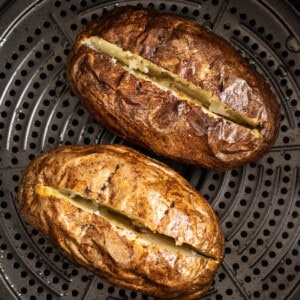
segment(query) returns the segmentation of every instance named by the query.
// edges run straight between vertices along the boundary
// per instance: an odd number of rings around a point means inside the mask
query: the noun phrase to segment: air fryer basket
[[[76,32],[82,25],[116,6],[128,4],[154,8],[184,16],[206,26],[231,42],[253,66],[262,73],[276,94],[281,106],[281,125],[277,142],[268,154],[256,162],[222,174],[156,157],[168,164],[188,179],[197,190],[207,198],[218,213],[226,239],[226,256],[215,278],[213,286],[204,299],[295,299],[300,296],[299,281],[300,261],[299,257],[300,164],[300,17],[283,1],[260,0],[142,1],[63,0],[59,1],[43,0],[18,0],[9,6],[0,17],[0,188],[0,299],[152,299],[145,295],[111,285],[63,257],[57,249],[19,215],[16,200],[16,192],[25,168],[32,159],[47,149],[67,144],[114,143],[127,143],[96,124],[68,87],[65,76],[64,64]]]

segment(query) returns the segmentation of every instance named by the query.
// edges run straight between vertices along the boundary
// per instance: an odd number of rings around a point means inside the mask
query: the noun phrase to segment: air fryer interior
[[[242,1],[238,0],[166,1],[106,1],[96,0],[78,1],[25,0],[12,2],[0,16],[0,145],[1,149],[0,166],[0,299],[7,299],[116,299],[153,299],[145,295],[112,285],[64,258],[57,249],[19,215],[16,200],[16,192],[25,168],[31,160],[42,152],[60,145],[102,143],[123,143],[136,148],[104,129],[92,119],[87,111],[70,91],[66,82],[64,64],[77,31],[84,24],[116,6],[125,5],[135,5],[154,8],[189,18],[209,28],[229,41],[266,78],[281,105],[281,125],[277,141],[268,154],[258,161],[227,172],[219,173],[194,166],[185,165],[155,156],[149,151],[139,150],[168,164],[180,173],[203,195],[207,198],[218,214],[226,239],[226,256],[215,278],[212,288],[203,299],[296,299],[300,292],[299,226],[300,188],[300,89],[300,17],[283,1],[260,0]]]

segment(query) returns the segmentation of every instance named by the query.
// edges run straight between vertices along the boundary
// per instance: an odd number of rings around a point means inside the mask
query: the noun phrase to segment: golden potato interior
[[[85,45],[106,56],[111,58],[113,62],[138,78],[149,81],[161,89],[170,91],[179,99],[192,102],[196,105],[201,106],[204,113],[208,114],[213,117],[226,119],[235,123],[239,124],[244,127],[249,128],[254,135],[260,136],[260,133],[258,129],[259,123],[256,118],[250,118],[234,110],[220,101],[211,91],[202,89],[201,87],[196,86],[185,79],[164,69],[145,59],[128,51],[125,51],[116,45],[96,36],[92,36],[81,41],[81,45]]]
[[[89,213],[93,213],[109,222],[111,225],[122,229],[128,240],[135,241],[145,245],[154,244],[171,252],[176,252],[180,251],[182,254],[188,257],[195,257],[200,256],[213,259],[217,259],[213,257],[203,253],[198,249],[186,244],[177,244],[173,238],[151,231],[146,225],[131,219],[122,213],[115,210],[94,200],[75,193],[71,190],[65,189],[55,189],[51,187],[38,184],[36,188],[36,193],[41,196],[52,196],[67,201],[71,204]]]

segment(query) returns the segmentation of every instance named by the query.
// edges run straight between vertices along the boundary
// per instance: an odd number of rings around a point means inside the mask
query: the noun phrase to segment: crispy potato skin
[[[62,251],[68,258],[94,272],[114,284],[123,286],[165,299],[193,299],[206,293],[211,284],[216,271],[224,256],[224,238],[217,217],[207,201],[192,188],[189,183],[170,168],[127,147],[118,145],[93,145],[91,146],[70,146],[57,148],[38,157],[28,167],[19,187],[18,200],[20,211],[28,222],[38,229]],[[49,186],[55,189],[68,189],[118,210],[134,220],[140,220],[152,230],[173,237],[177,242],[187,243],[216,259],[207,258],[203,256],[187,257],[180,252],[171,252],[157,245],[144,245],[137,241],[128,239],[124,230],[110,223],[104,218],[76,207],[62,197],[54,195],[42,195],[36,192],[37,185]]]
[[[270,149],[276,139],[280,120],[280,109],[275,97],[261,75],[245,61],[233,47],[222,38],[193,22],[179,17],[161,13],[155,10],[142,9],[130,7],[121,7],[108,12],[100,18],[87,24],[79,32],[66,64],[67,76],[71,88],[81,99],[96,120],[116,134],[134,143],[147,148],[160,155],[187,163],[195,164],[219,171],[224,171],[257,160]],[[257,138],[242,126],[219,118],[213,118],[202,112],[200,108],[177,98],[169,92],[163,91],[149,82],[137,78],[113,64],[111,60],[91,49],[80,45],[80,41],[92,36],[97,36],[142,57],[171,72],[186,79],[195,85],[212,92],[224,103],[247,116],[259,119],[262,138]]]

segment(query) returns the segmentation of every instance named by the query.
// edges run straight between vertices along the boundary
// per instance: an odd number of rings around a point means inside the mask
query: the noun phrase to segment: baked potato
[[[114,284],[132,289],[164,299],[194,299],[206,293],[222,260],[224,253],[224,238],[216,215],[209,204],[188,182],[172,169],[130,148],[119,145],[92,145],[88,146],[68,146],[56,148],[37,157],[28,167],[18,189],[18,202],[20,211],[27,221],[42,233],[59,248],[66,257]]]
[[[276,138],[280,121],[280,109],[277,100],[262,76],[224,39],[196,23],[178,16],[160,12],[158,10],[124,6],[113,9],[96,20],[90,22],[79,31],[66,63],[67,78],[73,92],[78,95],[93,117],[104,126],[117,135],[136,144],[149,149],[159,155],[186,163],[195,164],[218,171],[224,171],[257,160],[269,150]]]

